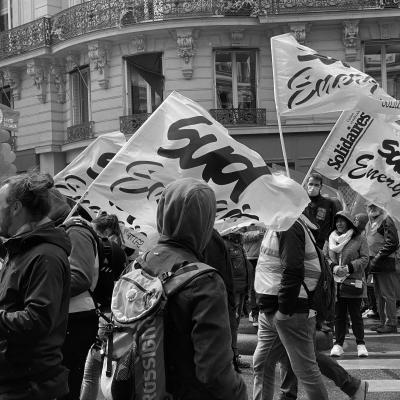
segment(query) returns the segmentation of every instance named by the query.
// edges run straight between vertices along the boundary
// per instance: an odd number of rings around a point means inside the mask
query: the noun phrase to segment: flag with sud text
[[[323,146],[314,165],[314,169],[330,179],[342,178],[354,190],[367,200],[375,203],[383,208],[391,215],[400,218],[400,125],[394,122],[388,122],[376,115],[363,111],[347,111],[342,113]]]
[[[75,200],[79,200],[89,186],[109,162],[118,152],[126,142],[124,134],[118,131],[104,134],[99,136],[87,147],[68,165],[53,178],[56,188],[63,194]]]
[[[148,225],[155,227],[157,202],[165,186],[178,178],[193,177],[206,181],[215,191],[217,200],[217,219],[245,215],[252,216],[278,230],[287,230],[303,211],[309,201],[308,195],[300,185],[282,174],[273,175],[259,154],[233,139],[225,128],[211,117],[200,105],[174,91],[168,97],[132,137],[92,184],[85,196],[85,200],[107,211],[117,213],[118,209],[122,210],[135,218],[134,225],[143,231],[143,226]]]
[[[271,37],[271,45],[274,85],[276,107],[279,115],[306,115],[346,110],[361,109],[374,113],[394,115],[400,115],[400,102],[387,94],[379,85],[377,81],[367,74],[356,69],[345,62],[319,54],[312,49],[298,43],[291,33]]]

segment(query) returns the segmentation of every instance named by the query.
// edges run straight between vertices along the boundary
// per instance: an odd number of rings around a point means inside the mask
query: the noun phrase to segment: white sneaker
[[[341,345],[335,344],[332,348],[330,354],[331,357],[339,357],[344,354],[344,351]]]
[[[358,346],[357,344],[357,349],[358,357],[368,357],[368,352],[365,345],[363,344],[359,344]]]
[[[369,309],[365,310],[362,314],[362,317],[363,319],[368,318],[368,314],[372,311]]]

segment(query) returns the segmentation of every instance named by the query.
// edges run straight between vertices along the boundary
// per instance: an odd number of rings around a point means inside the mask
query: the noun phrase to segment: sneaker
[[[368,309],[366,310],[362,313],[362,317],[363,319],[368,318],[369,318],[368,316],[369,312],[370,314],[372,310]]]
[[[384,327],[384,325],[380,324],[375,324],[377,325],[372,325],[368,328],[372,331],[377,331],[379,329]]]
[[[368,352],[365,345],[363,344],[359,344],[358,346],[357,344],[357,349],[358,357],[363,358],[368,357]]]
[[[253,327],[258,327],[258,316],[254,316],[253,318],[252,316],[252,323]]]
[[[375,316],[377,313],[375,312],[371,309],[369,309],[368,311],[367,309],[366,316],[367,318],[371,318]]]
[[[246,369],[250,368],[251,364],[242,360],[240,355],[238,355],[235,357],[236,365],[239,369]]]
[[[339,357],[344,354],[344,352],[343,347],[337,344],[335,344],[332,348],[330,354],[331,357]]]
[[[369,383],[366,381],[362,380],[359,387],[356,392],[350,399],[353,400],[366,400],[369,386]]]
[[[395,326],[386,325],[382,327],[381,327],[376,330],[379,333],[385,334],[388,333],[397,333],[397,327]]]

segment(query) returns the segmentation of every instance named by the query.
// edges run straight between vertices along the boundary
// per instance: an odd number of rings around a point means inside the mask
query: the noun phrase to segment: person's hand
[[[346,266],[342,266],[337,269],[335,274],[339,277],[341,278],[347,275],[348,273],[348,267]]]
[[[278,320],[287,320],[291,318],[292,318],[292,316],[288,314],[284,314],[282,313],[278,310],[275,315],[275,318]]]

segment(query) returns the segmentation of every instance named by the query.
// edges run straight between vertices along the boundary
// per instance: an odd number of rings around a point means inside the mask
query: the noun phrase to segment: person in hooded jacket
[[[233,363],[232,341],[228,314],[227,297],[224,281],[217,271],[204,274],[196,278],[180,291],[169,299],[165,326],[166,342],[167,389],[176,400],[247,400],[246,386],[240,375],[234,370]],[[216,212],[216,201],[214,191],[202,181],[191,178],[177,180],[168,185],[161,196],[157,211],[157,228],[160,235],[157,245],[144,255],[147,272],[155,276],[171,270],[174,265],[186,262],[197,262],[202,259],[204,251],[211,238]]]
[[[397,333],[397,327],[396,305],[397,285],[398,282],[396,270],[396,251],[399,245],[399,240],[397,230],[393,220],[385,213],[383,209],[374,204],[367,204],[367,211],[369,220],[365,228],[366,236],[369,248],[370,263],[368,268],[373,277],[374,287],[380,321],[378,325],[370,327],[371,330],[375,330],[379,333]]]
[[[0,399],[5,400],[48,400],[65,395],[68,391],[67,370],[62,364],[62,346],[66,334],[70,285],[70,272],[68,258],[71,248],[70,242],[64,230],[56,227],[47,215],[50,208],[49,191],[50,184],[45,176],[35,173],[11,177],[0,184],[0,234],[4,239],[5,260],[0,270]]]
[[[328,252],[330,265],[333,271],[336,281],[339,281],[337,289],[337,301],[335,307],[335,331],[336,341],[329,355],[337,357],[342,355],[344,351],[343,346],[346,334],[347,322],[347,314],[350,314],[353,332],[356,339],[358,357],[367,357],[368,353],[365,346],[364,335],[364,327],[361,310],[362,297],[366,295],[366,290],[365,269],[368,265],[369,253],[367,241],[364,235],[359,232],[353,223],[351,215],[346,211],[339,211],[335,217],[335,222],[336,228],[331,234],[329,238],[329,248]]]

